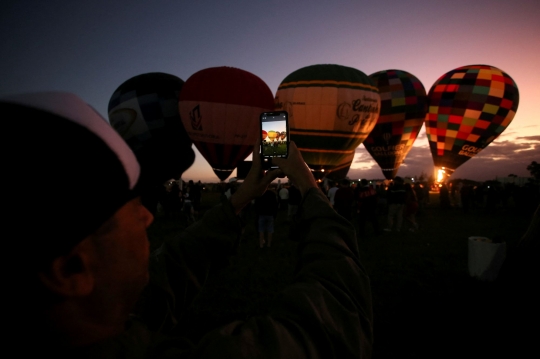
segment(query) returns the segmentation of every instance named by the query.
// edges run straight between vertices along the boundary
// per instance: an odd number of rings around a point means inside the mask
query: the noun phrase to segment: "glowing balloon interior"
[[[367,150],[380,167],[386,179],[394,179],[400,167],[413,145],[424,122],[427,109],[427,97],[425,89],[421,82],[413,74],[400,70],[385,70],[369,75],[378,88],[381,99],[381,109],[376,125],[363,143]]]
[[[290,128],[289,139],[296,143],[304,159],[317,178],[321,178],[347,160],[364,140],[375,125],[379,113],[380,101],[378,90],[369,77],[359,70],[339,65],[312,65],[295,71],[287,76],[280,84],[275,99],[275,109],[288,111]]]
[[[516,84],[510,76],[496,67],[485,65],[471,65],[457,68],[445,74],[435,82],[428,94],[429,107],[426,119],[426,130],[433,159],[436,167],[444,170],[447,176],[462,164],[477,154],[485,148],[505,130],[515,116],[519,101],[519,93]]]
[[[253,151],[253,146],[260,133],[259,116],[261,112],[273,110],[273,96],[271,91],[265,83],[256,75],[240,69],[228,67],[216,67],[204,69],[194,74],[186,81],[180,94],[179,107],[182,120],[190,137],[197,148],[211,166],[214,172],[222,181],[226,179],[238,165],[242,161]]]

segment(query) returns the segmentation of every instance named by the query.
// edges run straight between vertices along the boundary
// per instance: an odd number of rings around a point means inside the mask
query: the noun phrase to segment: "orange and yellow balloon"
[[[377,88],[369,77],[362,72],[356,69],[339,65],[324,64],[305,67],[295,71],[287,76],[280,84],[275,99],[275,109],[288,111],[290,128],[289,139],[295,142],[305,161],[317,178],[322,178],[353,155],[355,150],[364,140],[375,125],[380,110],[380,97]]]
[[[271,142],[275,142],[274,141],[278,135],[279,134],[275,131],[271,130],[272,131],[268,131],[268,138],[269,138]]]

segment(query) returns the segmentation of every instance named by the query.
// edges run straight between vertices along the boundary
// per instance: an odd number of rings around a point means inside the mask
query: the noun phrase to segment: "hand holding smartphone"
[[[277,167],[272,165],[272,158],[287,158],[289,150],[289,132],[288,113],[285,111],[278,111],[274,112],[264,112],[260,114],[261,144],[260,153],[262,161],[263,167],[268,168]]]

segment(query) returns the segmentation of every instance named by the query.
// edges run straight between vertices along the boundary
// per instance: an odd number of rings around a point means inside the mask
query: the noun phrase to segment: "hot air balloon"
[[[393,179],[406,156],[412,147],[424,122],[427,109],[427,97],[423,84],[414,76],[406,71],[392,69],[377,72],[369,76],[378,88],[381,99],[381,107],[379,117],[375,126],[363,143],[367,150],[380,167],[386,179]]]
[[[440,180],[452,174],[454,170],[485,148],[505,130],[515,116],[519,101],[519,93],[516,84],[510,76],[496,67],[485,65],[471,65],[457,68],[445,74],[437,80],[431,88],[428,95],[429,107],[425,122],[428,139],[434,163]]]
[[[215,67],[201,70],[191,76],[185,83],[179,98],[179,109],[185,127],[194,144],[210,165],[215,173],[222,181],[226,179],[238,165],[252,152],[254,144],[260,134],[259,116],[261,112],[273,110],[273,96],[271,91],[265,83],[256,75],[240,69],[229,67]]]
[[[271,130],[272,131],[268,131],[268,137],[272,143],[275,140],[278,135],[278,132]]]
[[[184,83],[181,79],[173,75],[155,72],[143,74],[130,78],[119,86],[114,92],[110,99],[108,106],[108,115],[110,124],[126,141],[137,157],[142,169],[142,180],[148,182],[152,185],[160,184],[171,178],[179,178],[184,171],[191,166],[195,157],[191,141],[187,134],[181,121],[178,109],[178,97]]]
[[[267,137],[267,131],[263,130],[262,131],[262,140],[264,141]]]
[[[280,84],[276,95],[275,104],[276,110],[288,110],[290,127],[289,139],[295,142],[305,161],[313,172],[315,177],[320,179],[346,160],[364,140],[375,125],[379,113],[380,101],[378,90],[369,77],[359,70],[345,66],[324,64],[308,66],[295,71],[286,77]]]
[[[343,163],[336,165],[336,167],[327,175],[327,179],[328,178],[335,181],[339,181],[345,178],[346,178],[347,175],[349,171],[353,161],[355,153],[353,151],[353,153],[345,158]]]

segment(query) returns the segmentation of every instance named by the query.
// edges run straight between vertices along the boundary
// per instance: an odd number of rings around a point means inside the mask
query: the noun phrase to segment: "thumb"
[[[272,169],[274,170],[267,171],[262,179],[262,183],[266,186],[270,185],[270,183],[274,180],[279,177],[282,178],[285,176],[282,170],[280,169]]]

